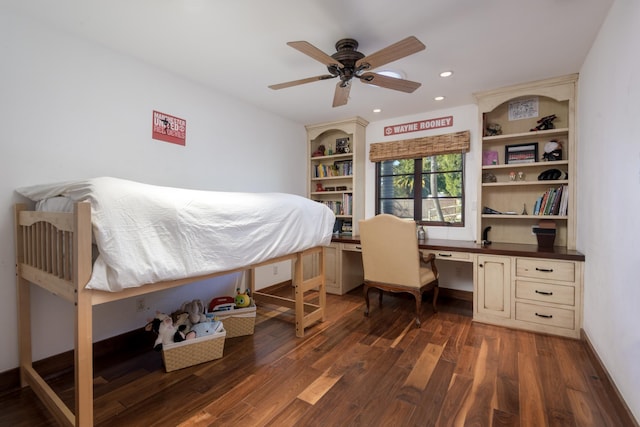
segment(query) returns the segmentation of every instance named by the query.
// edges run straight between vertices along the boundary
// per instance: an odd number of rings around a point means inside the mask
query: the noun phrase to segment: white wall
[[[635,0],[616,0],[580,72],[578,112],[578,224],[577,247],[586,257],[585,270],[584,329],[636,419],[640,421],[640,281],[638,277],[640,225],[640,150],[638,120],[640,116],[640,57],[637,52],[640,41],[640,3]]]
[[[481,151],[481,143],[477,135],[478,111],[476,104],[454,108],[432,111],[415,115],[401,117],[383,121],[371,122],[366,129],[366,156],[368,160],[370,143],[385,142],[431,136],[469,130],[471,135],[471,150],[465,157],[465,189],[465,227],[425,227],[428,238],[475,241],[476,225],[477,193],[478,157]],[[441,287],[469,291],[473,291],[472,274],[472,266],[454,262],[442,262],[437,266],[441,272]],[[453,116],[453,126],[449,127],[387,136],[384,132],[384,127],[389,126],[448,116]],[[365,218],[375,216],[375,163],[367,160],[365,173],[366,193]]]
[[[0,205],[3,213],[0,217],[0,313],[0,323],[5,325],[3,350],[0,354],[0,372],[17,367],[18,363],[12,205],[22,199],[13,192],[15,188],[32,184],[108,175],[162,185],[230,191],[278,191],[305,195],[306,164],[301,160],[306,156],[306,136],[304,127],[228,98],[180,78],[86,41],[76,39],[25,18],[0,11],[0,116],[2,120],[0,139]],[[135,300],[102,305],[95,310],[94,337],[99,340],[143,326],[156,309],[169,311],[185,300],[194,297],[212,298],[216,292],[232,292],[238,281],[236,275],[214,280],[214,286],[204,289],[190,286],[145,297],[148,311],[135,313]],[[35,327],[34,359],[38,359],[73,348],[73,318],[71,305],[35,289],[33,323]],[[153,140],[150,135],[153,109],[187,120],[187,141],[185,147]]]

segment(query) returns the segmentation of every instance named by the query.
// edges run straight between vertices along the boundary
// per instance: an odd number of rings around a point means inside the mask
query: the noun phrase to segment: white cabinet
[[[515,299],[514,309],[516,325],[525,329],[565,336],[579,338],[582,319],[582,282],[583,262],[517,257],[515,261],[514,293]]]
[[[478,255],[476,262],[474,286],[474,320],[488,320],[490,323],[498,320],[511,318],[511,258],[506,256],[484,255]]]
[[[528,257],[485,255],[478,255],[474,273],[474,320],[491,324],[575,338],[579,338],[582,321],[582,282],[583,262],[575,261]]]

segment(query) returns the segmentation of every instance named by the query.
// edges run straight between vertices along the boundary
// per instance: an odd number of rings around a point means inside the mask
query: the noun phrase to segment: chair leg
[[[365,317],[368,317],[369,313],[369,291],[370,289],[368,285],[364,284],[363,291],[364,296],[366,305],[365,311],[364,313]]]
[[[436,284],[434,288],[433,304],[433,308],[434,312],[437,312],[436,304],[438,295],[439,293],[439,287],[437,283]]]
[[[413,293],[416,303],[416,316],[415,320],[417,328],[420,328],[421,326],[420,316],[421,310],[422,296],[420,292],[417,292]]]

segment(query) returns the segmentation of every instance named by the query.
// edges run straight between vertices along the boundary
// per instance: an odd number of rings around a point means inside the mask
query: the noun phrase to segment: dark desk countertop
[[[419,242],[420,249],[433,250],[465,252],[490,255],[519,256],[564,260],[577,261],[585,261],[585,255],[575,250],[568,250],[563,247],[555,247],[548,249],[542,249],[535,245],[500,243],[494,243],[484,246],[473,241],[469,241],[442,239],[429,239]],[[332,238],[332,242],[345,243],[351,243],[360,244],[359,236],[338,235]]]

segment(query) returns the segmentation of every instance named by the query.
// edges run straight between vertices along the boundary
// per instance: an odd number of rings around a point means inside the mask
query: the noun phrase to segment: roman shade
[[[407,159],[412,159],[432,156],[437,155],[468,152],[470,149],[470,130],[453,133],[387,142],[373,143],[370,146],[369,158],[371,162],[379,162],[388,160]]]

